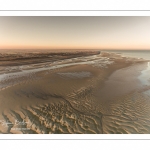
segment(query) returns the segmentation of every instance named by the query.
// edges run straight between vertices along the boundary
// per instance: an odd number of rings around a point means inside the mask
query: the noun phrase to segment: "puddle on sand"
[[[82,71],[83,72],[74,72],[60,73],[56,73],[59,75],[64,77],[73,78],[81,78],[90,77],[92,74],[90,72],[86,72]]]

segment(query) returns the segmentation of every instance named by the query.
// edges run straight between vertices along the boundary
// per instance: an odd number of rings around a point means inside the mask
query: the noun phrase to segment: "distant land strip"
[[[1,11],[150,11],[150,10],[0,10]]]

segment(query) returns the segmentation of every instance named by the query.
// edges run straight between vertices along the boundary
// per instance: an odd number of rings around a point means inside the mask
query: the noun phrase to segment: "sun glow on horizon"
[[[150,50],[150,17],[89,17],[44,17],[24,17],[26,16],[19,17],[15,17],[0,17],[0,49],[137,49]]]

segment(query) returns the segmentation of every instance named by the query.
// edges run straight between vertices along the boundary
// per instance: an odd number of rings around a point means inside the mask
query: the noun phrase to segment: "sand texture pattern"
[[[40,57],[37,55],[29,59],[28,54],[24,59],[20,59],[24,56],[18,56],[15,54],[16,59],[12,61],[12,55],[7,58],[4,55],[0,66],[0,133],[15,134],[110,134],[114,133],[118,134],[139,133],[150,133],[150,91],[150,86],[148,81],[146,85],[141,83],[141,71],[147,68],[147,61],[140,59],[122,57],[116,54],[95,52],[91,53],[85,52],[87,53],[63,54],[44,54]]]

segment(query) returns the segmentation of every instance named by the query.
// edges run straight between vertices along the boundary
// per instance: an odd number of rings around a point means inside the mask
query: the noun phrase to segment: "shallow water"
[[[114,72],[109,76],[108,80],[105,81],[105,83],[104,87],[100,89],[99,93],[99,97],[101,96],[105,100],[109,100],[115,97],[130,93],[132,91],[137,90],[143,86],[139,81],[138,77],[140,74],[141,69],[146,65],[144,64],[142,65],[135,65],[120,69]],[[141,80],[145,81],[146,80],[141,77]]]
[[[91,73],[86,71],[81,71],[83,72],[69,72],[61,73],[57,73],[58,75],[69,78],[80,78],[91,77],[92,74]]]
[[[150,85],[150,75],[149,77],[150,73],[150,62],[148,62],[147,65],[146,69],[142,70],[141,73],[138,77],[138,78],[141,82],[143,85]]]
[[[12,85],[12,82],[2,83],[4,81],[13,80],[15,81],[13,81],[15,84],[21,81],[20,80],[16,79],[18,78],[25,77],[29,77],[35,74],[35,73],[43,71],[56,69],[70,66],[79,65],[89,64],[90,65],[95,65],[103,67],[107,66],[109,64],[113,63],[113,61],[109,61],[108,58],[104,57],[102,57],[99,55],[94,55],[92,56],[84,57],[80,57],[76,58],[68,59],[61,61],[56,61],[52,63],[42,63],[38,64],[38,66],[32,64],[27,66],[21,66],[17,67],[22,69],[21,70],[17,70],[14,72],[10,71],[15,67],[9,67],[8,65],[9,72],[6,67],[5,69],[5,73],[0,74],[0,89],[2,88],[6,88],[8,86]],[[87,75],[86,73],[86,76],[89,76],[89,74]],[[80,75],[80,76],[84,76],[82,75]],[[71,75],[74,76],[76,75]],[[3,69],[2,71],[4,71]],[[85,73],[84,75],[85,76]]]
[[[138,78],[144,86],[148,86],[146,87],[150,86],[150,62],[148,62],[147,65],[146,70],[145,68],[142,72],[141,70],[141,74]],[[150,89],[146,90],[142,93],[150,97]]]
[[[107,50],[107,52],[111,52],[120,54],[125,57],[142,58],[146,60],[150,60],[150,50]]]

